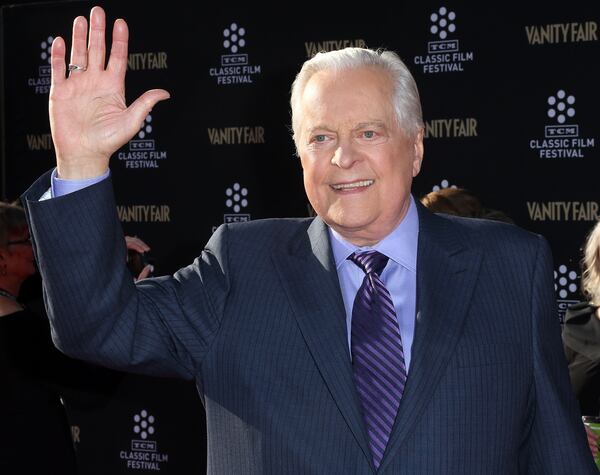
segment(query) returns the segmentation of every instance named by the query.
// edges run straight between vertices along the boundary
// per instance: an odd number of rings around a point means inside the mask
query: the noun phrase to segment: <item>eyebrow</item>
[[[316,131],[325,131],[329,132],[334,133],[334,131],[325,126],[314,126],[316,127],[312,127],[306,132],[310,135],[311,135]]]
[[[357,124],[357,125],[353,130],[363,129],[363,128],[376,126],[375,127],[387,128],[384,122],[382,121],[377,120],[375,121],[364,122]]]
[[[358,123],[352,130],[354,131],[368,127],[378,127],[386,129],[386,126],[384,122],[379,120],[373,120],[375,121],[370,121]],[[314,126],[307,130],[308,135],[312,134],[316,131],[325,131],[335,133],[335,131],[324,125],[320,125],[318,126]]]

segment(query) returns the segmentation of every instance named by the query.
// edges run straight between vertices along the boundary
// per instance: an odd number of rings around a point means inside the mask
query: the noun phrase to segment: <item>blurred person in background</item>
[[[19,205],[0,202],[0,372],[2,379],[0,401],[0,474],[34,473],[38,475],[67,475],[77,473],[74,451],[68,419],[68,412],[63,405],[63,399],[74,407],[83,407],[91,413],[90,403],[109,396],[120,379],[120,374],[64,356],[52,343],[50,329],[41,301],[42,295],[24,210]],[[125,236],[126,244],[129,251],[128,267],[137,280],[147,277],[153,269],[144,259],[150,247],[137,237]],[[31,457],[32,446],[35,446],[36,457]]]
[[[600,312],[599,308],[600,300],[600,223],[598,221],[588,236],[585,244],[582,265],[582,276],[581,287],[586,300],[572,306],[567,310],[562,334],[564,347],[568,362],[571,381],[583,414],[600,416]]]
[[[586,239],[583,253],[581,286],[585,300],[570,307],[566,312],[562,335],[564,348],[568,363],[570,377],[572,386],[580,406],[582,414],[588,416],[600,416],[600,266],[600,223],[598,221]],[[598,437],[586,427],[590,448],[596,457],[598,451]]]
[[[0,474],[28,473],[69,475],[75,473],[75,458],[67,418],[55,383],[59,378],[60,359],[67,359],[51,344],[49,324],[46,319],[25,307],[18,299],[19,292],[24,281],[36,273],[34,258],[24,211],[17,205],[0,203],[0,373],[2,377],[0,396]]]
[[[514,224],[513,220],[501,211],[484,207],[480,200],[471,192],[463,188],[455,188],[451,187],[433,191],[427,194],[420,199],[421,203],[431,211],[437,213],[441,213],[464,217],[486,219],[500,221]]]
[[[434,212],[466,217],[480,218],[484,211],[483,205],[477,197],[465,189],[461,188],[443,188],[443,189],[432,191],[421,198],[421,203],[429,209]]]

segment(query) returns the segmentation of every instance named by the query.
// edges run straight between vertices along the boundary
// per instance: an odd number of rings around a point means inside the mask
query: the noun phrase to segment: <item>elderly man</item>
[[[207,411],[209,473],[432,474],[595,473],[567,375],[554,306],[550,252],[543,239],[508,225],[434,216],[410,197],[411,180],[419,172],[423,155],[423,131],[418,92],[410,72],[395,54],[354,48],[318,55],[305,63],[293,86],[292,101],[294,138],[303,168],[306,191],[318,218],[269,220],[219,227],[196,262],[172,275],[133,283],[125,267],[125,249],[108,176],[109,157],[134,134],[147,112],[169,93],[152,89],[127,108],[123,97],[128,35],[125,21],[115,21],[110,59],[104,69],[104,12],[96,6],[91,12],[88,48],[85,18],[75,19],[68,79],[63,39],[57,37],[52,48],[51,124],[58,168],[35,183],[25,196],[37,258],[43,275],[56,344],[68,354],[127,371],[195,378]]]

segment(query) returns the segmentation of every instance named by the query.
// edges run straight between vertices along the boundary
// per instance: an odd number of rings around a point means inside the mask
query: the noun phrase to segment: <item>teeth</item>
[[[373,184],[374,180],[361,180],[363,181],[352,182],[354,183],[336,184],[332,184],[331,187],[336,190],[348,189],[352,189],[356,188],[369,186]]]

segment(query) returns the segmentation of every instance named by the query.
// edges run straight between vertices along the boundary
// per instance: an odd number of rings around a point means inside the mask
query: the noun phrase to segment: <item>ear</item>
[[[424,146],[423,142],[424,136],[424,129],[421,127],[415,136],[414,142],[413,144],[414,152],[412,168],[412,174],[413,178],[419,174],[424,154]]]

